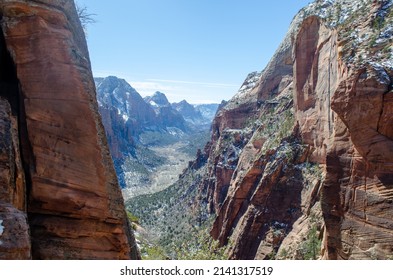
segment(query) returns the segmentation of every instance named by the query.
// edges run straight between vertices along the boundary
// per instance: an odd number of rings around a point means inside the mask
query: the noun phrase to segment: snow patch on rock
[[[386,72],[383,66],[375,62],[371,62],[370,64],[376,72],[377,74],[378,80],[380,83],[389,85],[391,83],[389,75]]]
[[[0,220],[0,236],[3,234],[4,230],[4,226],[2,225],[3,221],[4,220]]]

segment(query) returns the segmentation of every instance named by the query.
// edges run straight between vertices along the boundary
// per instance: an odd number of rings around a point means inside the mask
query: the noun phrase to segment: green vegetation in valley
[[[132,198],[126,202],[126,206],[129,212],[140,218],[140,224],[147,232],[147,236],[141,243],[141,254],[143,258],[148,259],[225,259],[224,248],[219,248],[217,242],[212,240],[208,232],[211,228],[212,220],[208,218],[211,216],[201,209],[207,209],[198,205],[194,205],[195,199],[198,194],[198,184],[201,180],[201,174],[204,169],[196,170],[189,168],[182,176],[177,183],[162,191],[152,194],[139,196]]]
[[[198,149],[203,149],[205,144],[210,140],[211,135],[209,130],[205,130],[201,131],[197,132],[199,133],[192,134],[185,139],[185,140],[189,144],[180,149],[180,151],[185,153],[193,157],[196,155]]]
[[[173,144],[179,141],[179,135],[173,135],[169,133],[163,133],[163,131],[144,131],[139,137],[139,139],[144,146],[153,146],[157,145],[162,146]]]

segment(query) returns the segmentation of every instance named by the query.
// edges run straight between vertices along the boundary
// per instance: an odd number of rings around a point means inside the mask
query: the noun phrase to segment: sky
[[[108,1],[86,0],[76,0],[80,7],[84,7],[93,15],[95,22],[87,26],[87,39],[94,77],[103,77],[112,75],[125,79],[143,96],[151,95],[158,91],[165,93],[170,102],[178,102],[184,99],[193,104],[204,103],[219,103],[223,100],[229,100],[239,89],[248,73],[263,70],[284,37],[294,16],[300,9],[308,4],[311,0],[282,0],[278,1],[258,0],[114,0]]]

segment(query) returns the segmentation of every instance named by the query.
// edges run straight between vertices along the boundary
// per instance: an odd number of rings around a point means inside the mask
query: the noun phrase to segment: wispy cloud
[[[176,89],[176,87],[166,84],[159,83],[155,82],[149,82],[133,81],[129,81],[131,85],[135,88],[143,95],[144,92],[148,93],[146,94],[151,94],[157,91],[171,91]]]
[[[100,77],[115,76],[119,78],[121,78],[126,79],[126,78],[131,76],[131,74],[127,72],[114,71],[98,70],[93,70],[94,77]]]
[[[228,100],[238,89],[240,85],[225,83],[216,83],[193,81],[147,78],[139,78],[131,73],[115,71],[107,71],[97,70],[93,72],[95,77],[104,77],[112,75],[125,79],[133,87],[143,96],[151,96],[157,91],[164,92],[171,102],[178,102],[184,99],[193,104],[208,103],[219,103],[224,99]]]
[[[157,82],[170,83],[177,84],[181,84],[196,85],[210,87],[226,87],[231,88],[235,87],[236,88],[240,86],[235,84],[219,83],[212,83],[204,82],[186,81],[176,80],[158,79],[147,79],[147,81]]]
[[[240,86],[235,84],[221,83],[199,82],[179,80],[161,79],[144,79],[144,81],[129,81],[132,86],[143,96],[152,95],[154,92],[159,91],[164,92],[167,96],[169,100],[176,102],[185,99],[190,102],[195,104],[206,103],[218,103],[224,99],[228,99],[228,93],[234,93],[238,88]]]

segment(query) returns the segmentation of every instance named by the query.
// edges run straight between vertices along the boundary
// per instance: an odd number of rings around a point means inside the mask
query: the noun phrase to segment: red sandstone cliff
[[[228,244],[229,258],[244,259],[291,258],[295,259],[314,258],[341,259],[385,259],[391,257],[393,252],[392,193],[393,174],[392,89],[393,70],[392,59],[392,32],[393,10],[391,1],[366,2],[341,0],[333,3],[326,1],[317,1],[301,11],[295,18],[286,37],[269,64],[258,79],[248,78],[237,95],[221,109],[214,121],[212,143],[207,147],[208,163],[208,173],[201,184],[200,193],[206,193],[211,212],[217,215],[211,233],[222,245]]]
[[[0,182],[0,259],[126,259],[138,257],[135,242],[126,218],[123,201],[114,170],[97,106],[87,47],[73,1],[52,0],[28,1],[17,0],[0,2],[1,29],[0,36]]]

